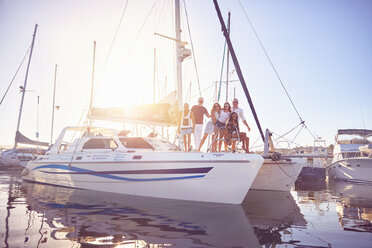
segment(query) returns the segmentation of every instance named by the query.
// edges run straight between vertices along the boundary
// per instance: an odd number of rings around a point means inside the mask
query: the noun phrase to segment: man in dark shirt
[[[191,110],[191,111],[194,115],[195,120],[194,137],[194,141],[195,149],[198,149],[200,143],[203,130],[203,118],[205,114],[209,119],[210,117],[210,116],[207,109],[203,106],[204,100],[201,96],[198,100],[198,105],[194,105]]]

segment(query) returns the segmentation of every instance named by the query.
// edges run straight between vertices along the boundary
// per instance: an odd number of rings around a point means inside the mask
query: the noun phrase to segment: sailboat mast
[[[27,83],[29,69],[33,51],[34,43],[36,35],[38,24],[35,24],[35,25],[32,42],[29,57],[26,73],[24,82],[22,95],[20,107],[19,112],[18,121],[17,125],[15,141],[14,148],[18,147],[17,146],[17,133],[19,132],[20,124],[22,113],[23,106]]]
[[[228,102],[228,96],[229,80],[229,54],[230,56],[229,51],[229,49],[227,49],[227,53],[226,68],[226,102]],[[229,10],[228,15],[228,24],[227,22],[228,27],[227,28],[228,34],[230,37],[230,18],[231,14]]]
[[[224,35],[229,49],[231,54],[231,57],[233,61],[236,71],[249,104],[253,115],[257,126],[259,130],[263,142],[265,142],[265,138],[259,121],[251,98],[248,90],[238,61],[233,47],[230,38],[225,24],[218,4],[217,0],[213,0],[216,10],[222,29]]]
[[[95,57],[96,45],[96,41],[94,41],[93,46],[93,56],[92,73],[91,90],[90,102],[89,107],[89,114],[91,114],[93,100],[94,82],[95,66]],[[89,121],[89,129],[90,129],[92,122],[91,118]]]
[[[176,71],[177,78],[177,93],[178,111],[182,110],[183,108],[183,102],[182,81],[182,71],[181,50],[181,38],[180,17],[180,2],[179,0],[175,0],[175,26],[176,46],[176,62],[177,72]]]
[[[53,136],[54,120],[55,103],[55,96],[56,86],[57,70],[57,65],[56,63],[55,68],[54,83],[53,98],[52,113],[51,130],[51,137],[50,144],[53,144]]]

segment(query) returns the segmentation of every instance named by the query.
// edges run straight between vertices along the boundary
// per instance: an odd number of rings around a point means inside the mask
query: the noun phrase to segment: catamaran
[[[184,200],[236,204],[241,204],[246,194],[250,188],[263,163],[263,157],[258,154],[216,153],[186,153],[178,151],[177,147],[164,140],[153,137],[129,137],[128,132],[97,128],[89,125],[85,127],[68,127],[64,129],[51,149],[46,155],[29,162],[23,173],[24,180],[61,186],[133,195]],[[88,118],[92,119],[103,118],[102,113],[109,113],[109,119],[126,123],[133,122],[153,125],[158,124],[162,125],[172,119],[168,117],[171,104],[163,103],[160,109],[169,108],[160,112],[147,111],[147,107],[140,108],[135,112],[141,112],[140,116],[132,116],[135,120],[127,118],[125,114],[115,114],[118,112],[92,108],[92,96]],[[191,54],[181,39],[179,0],[175,0],[175,5],[177,68],[177,98],[176,105],[178,110],[182,109],[183,104],[182,93],[182,61]],[[74,134],[69,136],[65,136],[69,130]],[[146,113],[152,113],[154,116],[147,116]]]
[[[240,204],[251,186],[263,163],[262,155],[254,154],[212,153],[205,154],[177,152],[174,146],[157,138],[143,137],[131,137],[125,136],[125,132],[120,132],[113,130],[88,127],[84,128],[75,127],[67,127],[63,131],[51,149],[47,154],[29,162],[23,173],[23,180],[68,187],[134,195],[174,199],[221,203]],[[72,137],[66,133],[71,130],[76,137],[72,143],[67,143],[65,137]],[[79,131],[80,135],[75,132]]]

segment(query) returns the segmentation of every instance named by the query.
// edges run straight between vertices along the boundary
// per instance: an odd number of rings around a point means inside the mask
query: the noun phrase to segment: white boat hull
[[[270,159],[265,159],[264,163],[260,170],[251,187],[251,189],[260,190],[289,191],[293,187],[302,169],[306,164],[306,159],[300,158],[291,158],[291,161],[282,160],[278,161],[273,161]]]
[[[263,163],[263,157],[257,154],[211,154],[193,153],[161,152],[126,153],[111,153],[87,155],[82,159],[77,153],[69,166],[71,156],[50,156],[41,160],[29,161],[23,176],[25,180],[61,186],[133,195],[146,196],[173,199],[236,204],[241,204]],[[80,161],[75,160],[80,157]]]
[[[0,159],[0,164],[7,165],[15,165],[19,166],[26,167],[27,163],[35,158],[34,155],[33,155],[29,153],[20,153],[15,150],[17,149],[11,149],[2,153]]]
[[[332,179],[349,181],[360,182],[372,183],[372,158],[355,157],[357,158],[344,159],[336,162],[327,167],[327,171],[328,179],[332,180]]]

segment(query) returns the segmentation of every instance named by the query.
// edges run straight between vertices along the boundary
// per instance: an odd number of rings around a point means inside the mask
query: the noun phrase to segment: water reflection
[[[329,181],[329,188],[337,203],[337,207],[336,210],[340,218],[340,224],[344,230],[352,231],[367,232],[372,232],[372,185],[349,183],[341,181]]]
[[[51,228],[50,238],[56,240],[68,240],[83,244],[100,244],[109,247],[130,247],[135,244],[135,247],[159,247],[168,246],[191,247],[195,246],[202,247],[227,247],[240,246],[259,247],[258,242],[253,230],[241,206],[218,204],[201,203],[131,196],[49,186],[38,184],[24,183],[23,188],[26,198],[26,202],[31,210],[42,213],[43,222]]]
[[[292,234],[289,228],[301,228],[305,227],[307,223],[304,217],[290,192],[268,191],[251,190],[248,193],[242,205],[254,229],[256,235],[259,240],[260,244],[269,247],[275,247],[275,245],[287,243],[295,243],[293,239],[289,238],[291,241],[286,242],[284,237]]]
[[[349,184],[341,182],[331,182],[324,191],[320,186],[305,185],[292,192],[250,191],[241,206],[183,201],[130,196],[28,183],[22,183],[20,178],[22,167],[0,167],[0,217],[1,247],[293,247],[368,247],[372,244],[371,225],[372,195],[371,186]]]

